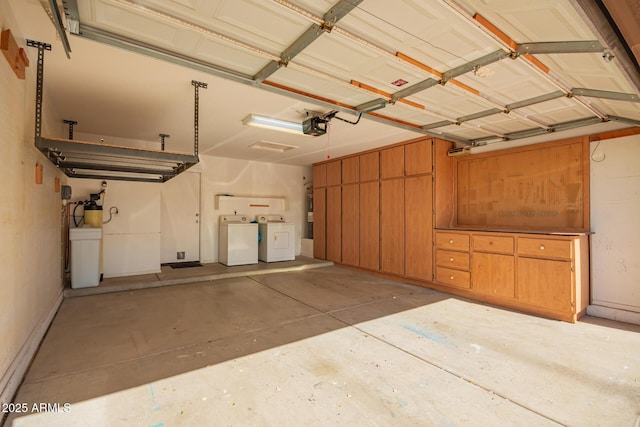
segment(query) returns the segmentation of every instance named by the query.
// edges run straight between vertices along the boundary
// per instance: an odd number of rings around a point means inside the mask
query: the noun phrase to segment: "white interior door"
[[[638,255],[640,251],[640,227],[638,220],[640,213],[640,153],[640,136],[635,135],[622,138],[591,143],[591,203],[592,257],[592,304],[611,308],[640,313],[640,259]]]
[[[200,257],[200,173],[192,172],[184,172],[176,177],[162,184],[161,197],[161,262],[165,263],[189,261],[199,261]],[[183,254],[184,258],[179,257]]]

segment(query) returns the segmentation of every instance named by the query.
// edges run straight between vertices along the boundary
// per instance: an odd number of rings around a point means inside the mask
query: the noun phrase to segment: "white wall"
[[[34,146],[35,77],[36,73],[37,49],[26,47],[25,34],[20,30],[19,21],[24,22],[24,17],[14,16],[10,2],[0,0],[0,28],[10,29],[20,47],[24,47],[30,61],[25,80],[19,80],[10,67],[4,56],[0,54],[0,151],[2,155],[0,202],[0,401],[4,402],[12,397],[30,360],[62,298],[62,208],[60,193],[54,192],[54,180],[57,176],[64,184],[65,179],[59,172]],[[35,167],[37,163],[43,165],[43,184],[35,184]]]
[[[280,213],[285,216],[286,222],[292,222],[296,224],[296,255],[300,255],[301,247],[300,239],[306,219],[304,206],[306,201],[305,184],[311,181],[312,167],[291,166],[208,156],[200,156],[200,163],[197,167],[202,171],[201,192],[201,257],[203,262],[218,262],[218,224],[219,216],[233,213],[234,206],[224,202],[215,210],[215,194],[224,194],[262,196],[285,196],[288,201],[288,207],[286,211],[279,211],[274,204],[274,208],[248,208],[237,214],[246,214],[252,217],[264,213]]]
[[[241,212],[252,217],[264,213],[283,214],[287,221],[296,223],[296,255],[301,253],[301,234],[306,221],[305,206],[306,201],[305,184],[311,180],[311,167],[306,167],[282,165],[200,155],[200,163],[192,169],[201,172],[200,245],[200,262],[218,262],[218,220],[220,215],[232,213],[234,209],[242,209],[231,203],[221,203],[220,209],[215,209],[215,194],[226,194],[262,196],[283,196],[287,201],[287,209],[283,211],[278,203],[272,203],[273,208],[248,208]],[[158,272],[160,267],[161,189],[162,184],[126,182],[110,180],[107,184],[106,198],[103,213],[105,220],[109,217],[109,208],[116,206],[120,214],[114,216],[111,222],[103,225],[104,245],[104,278]],[[89,179],[70,179],[68,184],[72,186],[74,201],[89,199],[89,194],[100,192],[102,180]],[[178,199],[166,203],[181,203]]]
[[[595,233],[592,237],[592,261],[591,304],[588,308],[588,314],[627,322],[640,324],[640,135],[631,136],[591,143],[591,230]]]
[[[112,219],[107,224],[103,224],[103,252],[104,274],[105,278],[153,273],[160,271],[160,196],[161,184],[109,180],[103,198],[99,203],[103,205],[103,221],[109,220],[111,207],[117,207],[119,213],[112,215]],[[102,180],[86,179],[70,179],[69,184],[72,188],[72,201],[88,200],[91,193],[100,193]],[[79,207],[76,215],[81,216],[84,208]]]

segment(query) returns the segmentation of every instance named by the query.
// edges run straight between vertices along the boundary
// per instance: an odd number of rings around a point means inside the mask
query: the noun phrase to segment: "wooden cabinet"
[[[470,271],[470,254],[467,252],[458,252],[441,249],[436,249],[436,265],[454,269],[461,270]]]
[[[463,288],[469,288],[470,284],[470,273],[467,271],[456,270],[447,268],[446,267],[436,266],[436,281],[443,284],[456,287]]]
[[[326,168],[326,186],[339,186],[342,181],[341,175],[342,167],[340,160],[335,160],[325,164]]]
[[[314,188],[324,190],[318,192],[319,202],[314,213],[314,256],[365,269],[423,281],[432,281],[434,276],[433,267],[433,139],[422,138],[393,146],[321,163],[314,166]],[[410,173],[405,174],[405,165]]]
[[[405,273],[407,277],[415,278],[429,281],[433,280],[433,248],[432,241],[433,227],[432,190],[432,178],[430,174],[414,177],[405,178],[405,246],[406,254]]]
[[[581,269],[577,263],[579,247],[575,239],[562,239],[546,237],[530,237],[518,239],[518,267],[517,296],[518,300],[543,308],[563,312],[576,312],[576,305],[580,306],[582,292],[588,291],[580,288],[579,280]],[[578,311],[582,310],[582,307],[578,307]]]
[[[404,175],[405,162],[404,151],[404,146],[397,146],[391,148],[380,150],[380,178],[385,179],[403,177]]]
[[[428,286],[471,298],[561,320],[574,321],[584,313],[589,302],[589,270],[588,239],[577,219],[569,229],[561,224],[548,229],[573,231],[577,234],[545,234],[543,226],[553,219],[553,206],[532,210],[514,209],[509,198],[552,200],[579,200],[587,182],[582,173],[580,144],[567,143],[557,150],[551,145],[541,164],[563,164],[562,158],[554,154],[571,155],[573,165],[567,173],[576,175],[568,182],[573,185],[570,198],[558,196],[555,184],[564,180],[553,169],[544,175],[554,178],[539,189],[513,186],[524,179],[518,168],[497,154],[473,156],[465,160],[453,159],[446,154],[453,144],[436,138],[421,138],[392,146],[314,165],[314,256],[388,276],[400,277],[409,282]],[[528,225],[543,232],[498,232],[488,226],[499,224],[518,231],[526,214]],[[495,205],[493,193],[505,195],[504,205]],[[506,176],[514,182],[496,179],[504,169],[514,172]],[[483,222],[486,215],[498,218],[501,222]],[[529,148],[524,155],[519,151],[508,152],[526,160]],[[582,223],[588,230],[588,215]],[[488,182],[480,188],[478,182]],[[496,175],[496,167],[502,171]]]
[[[520,256],[524,256],[548,259],[552,259],[571,260],[571,242],[566,240],[553,240],[545,238],[522,238],[518,240],[518,253]]]
[[[341,248],[342,239],[341,238],[341,186],[326,187],[326,259],[338,263],[342,261]]]
[[[313,187],[316,188],[322,187],[326,187],[327,168],[325,164],[313,165]]]
[[[405,175],[408,176],[431,173],[432,171],[432,139],[428,139],[416,142],[405,145]]]
[[[468,252],[470,248],[470,238],[469,234],[465,233],[461,233],[445,232],[438,231],[435,238],[436,240],[435,244],[438,249],[442,249]]]
[[[381,271],[398,275],[405,275],[405,211],[404,188],[405,180],[402,178],[385,180],[381,181],[381,214],[380,218],[381,224],[381,239],[380,244],[381,266]]]
[[[379,152],[375,152],[367,153],[359,156],[360,161],[359,162],[360,182],[377,181],[379,180]]]
[[[449,228],[457,224],[455,199],[454,158],[448,156],[448,151],[453,147],[453,143],[435,138],[433,145],[433,160],[434,168],[433,172],[434,180],[434,227],[439,228]]]
[[[313,231],[313,245],[314,257],[320,259],[326,259],[326,188],[314,188],[313,193],[313,218],[314,222]]]
[[[469,247],[470,238],[469,234],[457,232],[444,232],[438,231],[435,233],[436,263],[435,281],[438,283],[459,288],[470,288],[470,282],[471,275],[469,271],[470,263]]]
[[[353,184],[343,185],[342,190],[342,231],[341,235],[342,243],[342,263],[355,266],[359,266],[359,206],[360,202],[359,193],[359,184]]]
[[[514,299],[515,295],[515,270],[514,245],[514,237],[482,234],[476,235],[475,233],[472,237],[472,283],[471,287],[474,292],[495,296]]]
[[[514,256],[488,253],[478,253],[474,252],[472,256],[473,261],[471,270],[473,275],[471,288],[475,292],[496,296],[508,298],[515,298],[515,286],[514,282],[515,276],[515,265]]]
[[[588,293],[588,239],[586,235],[556,235],[446,230],[436,232],[436,283],[448,288],[453,292],[469,297],[565,321],[575,321],[584,313],[589,302]]]
[[[349,184],[358,183],[360,179],[359,176],[359,156],[342,159],[342,166],[341,170],[342,176],[342,184]]]
[[[561,261],[519,257],[518,262],[518,300],[536,306],[556,311],[571,312],[575,304],[572,297],[572,289],[570,285],[573,281],[572,264],[568,261]]]
[[[376,271],[380,269],[380,198],[379,196],[380,192],[379,182],[377,181],[366,182],[359,185],[359,211],[360,215],[359,220],[359,267]]]
[[[512,255],[514,252],[514,237],[510,236],[498,236],[494,234],[474,234],[472,238],[472,246],[474,252],[485,252],[503,254],[508,254]]]

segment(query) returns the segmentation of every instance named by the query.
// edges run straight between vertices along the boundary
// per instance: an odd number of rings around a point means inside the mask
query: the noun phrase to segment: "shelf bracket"
[[[198,156],[199,149],[198,144],[198,137],[199,115],[199,89],[202,88],[207,89],[207,83],[199,82],[195,80],[192,80],[192,84],[194,87],[195,94],[194,92],[195,99],[194,106],[194,156]]]
[[[38,49],[37,70],[36,97],[35,124],[35,130],[36,138],[41,138],[42,114],[43,92],[44,66],[44,50],[51,50],[51,45],[46,43],[27,39],[27,46],[31,47],[35,47]]]

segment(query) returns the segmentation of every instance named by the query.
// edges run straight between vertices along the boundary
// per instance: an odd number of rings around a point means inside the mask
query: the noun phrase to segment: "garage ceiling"
[[[633,47],[624,45],[592,0],[428,0],[290,0],[57,0],[66,11],[70,58],[65,55],[63,44],[45,10],[52,10],[46,0],[10,1],[27,15],[33,34],[54,47],[45,57],[45,110],[52,119],[47,128],[57,137],[66,134],[62,119],[77,121],[76,133],[84,139],[117,143],[134,141],[148,147],[159,148],[160,133],[168,134],[167,148],[190,151],[193,139],[193,80],[207,82],[208,88],[200,93],[200,154],[303,165],[424,135],[435,135],[467,146],[505,146],[640,125],[640,77]],[[312,115],[324,115],[337,110],[325,136],[309,137],[247,127],[241,121],[250,113],[299,122]],[[261,141],[296,147],[283,152],[249,147]],[[630,2],[624,16],[638,14]]]

